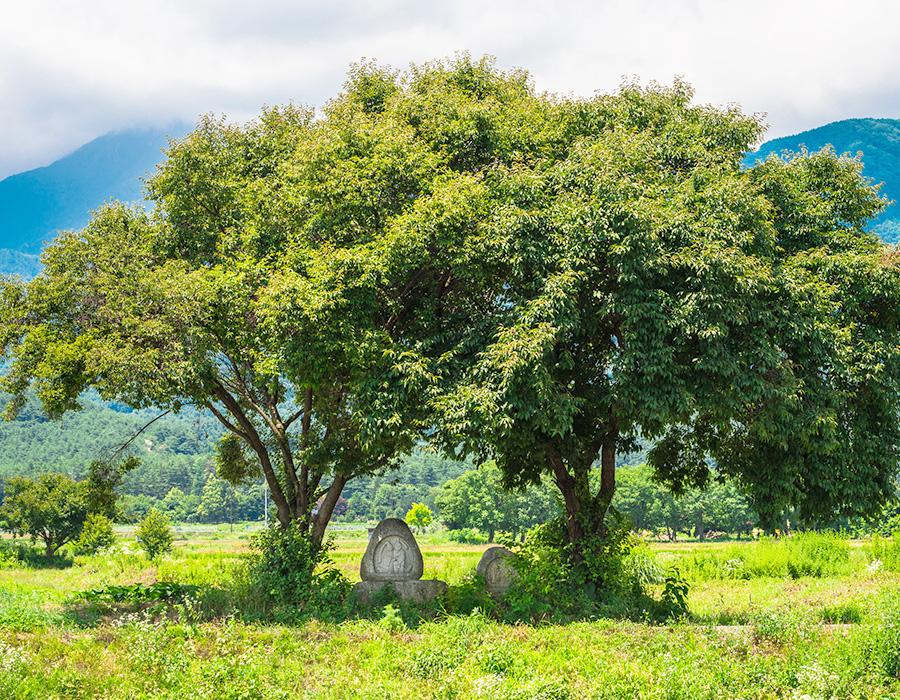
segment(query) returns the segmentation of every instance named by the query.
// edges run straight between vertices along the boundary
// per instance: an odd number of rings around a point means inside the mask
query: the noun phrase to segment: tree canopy
[[[4,528],[16,534],[27,534],[34,540],[41,539],[44,544],[46,557],[50,558],[63,546],[78,537],[89,514],[90,493],[87,482],[77,482],[66,475],[50,472],[33,479],[22,477],[12,477],[7,481],[3,503],[0,507],[0,522],[4,523]]]
[[[797,507],[807,519],[872,509],[890,495],[898,461],[900,267],[895,253],[862,228],[884,205],[853,160],[825,152],[741,168],[741,156],[761,136],[761,122],[736,110],[694,105],[689,86],[624,85],[617,93],[582,99],[539,94],[524,71],[500,71],[489,61],[462,56],[397,72],[367,64],[353,68],[344,90],[319,114],[291,106],[267,110],[246,127],[209,119],[176,144],[148,186],[150,213],[115,203],[98,211],[83,231],[63,235],[44,252],[44,271],[30,283],[7,283],[0,291],[4,381],[13,413],[31,386],[52,416],[73,408],[86,387],[130,406],[203,407],[231,433],[218,452],[218,472],[238,479],[259,468],[266,478],[282,525],[297,519],[317,543],[348,479],[388,469],[416,440],[428,438],[453,453],[494,459],[508,485],[535,483],[548,474],[560,489],[574,558],[583,557],[591,537],[602,537],[615,486],[616,454],[646,439],[656,474],[679,489],[708,480],[712,462],[747,489],[763,518]],[[599,486],[591,486],[594,463],[600,466]]]

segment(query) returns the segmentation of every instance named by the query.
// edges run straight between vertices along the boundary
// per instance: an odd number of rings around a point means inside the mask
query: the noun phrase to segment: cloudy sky
[[[190,121],[205,112],[223,113],[234,119],[249,119],[261,105],[289,101],[317,105],[339,90],[348,64],[366,57],[398,67],[464,50],[495,55],[502,66],[529,68],[539,89],[581,95],[615,90],[624,76],[666,82],[682,75],[696,87],[698,101],[740,104],[747,112],[765,112],[773,137],[853,116],[900,117],[900,3],[889,0],[751,0],[628,0],[616,1],[446,0],[435,2],[404,0],[309,2],[302,0],[0,0],[0,177],[45,163],[112,129]]]

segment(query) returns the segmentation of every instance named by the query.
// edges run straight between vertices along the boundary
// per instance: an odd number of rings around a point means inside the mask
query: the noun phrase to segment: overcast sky
[[[161,125],[215,111],[243,121],[264,105],[290,101],[317,106],[340,89],[348,64],[366,57],[398,67],[464,50],[495,55],[501,66],[528,68],[540,90],[586,95],[614,90],[625,76],[668,82],[681,75],[695,86],[698,102],[739,103],[748,112],[766,112],[771,138],[853,116],[900,117],[900,3],[889,0],[755,0],[747,2],[720,0],[541,1],[515,0],[305,2],[301,0],[0,0],[0,177],[46,163],[106,131],[138,125]]]

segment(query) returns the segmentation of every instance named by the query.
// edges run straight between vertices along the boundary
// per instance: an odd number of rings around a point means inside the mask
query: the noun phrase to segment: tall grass
[[[849,543],[843,535],[831,532],[813,532],[809,531],[781,538],[765,537],[753,543],[734,544],[716,551],[695,551],[681,558],[679,563],[684,576],[694,580],[727,579],[747,579],[763,577],[784,578],[843,576],[852,572]]]
[[[897,572],[900,571],[900,532],[894,534],[892,538],[883,538],[876,535],[866,548],[866,552],[872,564],[879,568],[883,568],[884,570]]]

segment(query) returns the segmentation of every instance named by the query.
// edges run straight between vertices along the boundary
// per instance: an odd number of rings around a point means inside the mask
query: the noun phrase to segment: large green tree
[[[705,482],[712,462],[748,489],[761,516],[773,518],[796,506],[807,520],[875,507],[889,494],[898,459],[898,316],[900,293],[896,255],[862,228],[883,204],[860,174],[860,163],[827,152],[741,169],[741,156],[762,134],[759,122],[734,110],[695,106],[688,86],[625,86],[616,94],[583,99],[539,95],[523,71],[501,72],[490,61],[462,58],[414,67],[404,75],[366,65],[353,70],[345,89],[320,115],[292,108],[270,110],[245,128],[210,120],[172,149],[148,189],[152,214],[114,205],[100,211],[84,231],[61,237],[44,255],[44,272],[26,286],[9,284],[0,293],[6,387],[17,398],[32,384],[51,414],[73,408],[83,388],[135,406],[204,406],[230,431],[234,478],[245,468],[263,470],[281,523],[299,520],[318,542],[345,483],[355,475],[386,469],[427,425],[447,450],[494,458],[509,486],[553,478],[565,502],[568,539],[576,562],[604,536],[606,515],[615,490],[616,455],[643,439],[655,444],[648,457],[661,478],[678,487]],[[590,476],[596,462],[602,475],[596,488]]]
[[[492,166],[494,141],[509,154],[519,141],[524,117],[505,119],[500,100],[533,99],[521,75],[506,80],[465,59],[450,66],[424,65],[403,76],[370,65],[353,69],[343,92],[315,119],[313,111],[290,107],[268,110],[246,127],[205,118],[191,135],[173,145],[147,187],[148,211],[115,203],[100,209],[82,231],[63,234],[44,251],[42,272],[28,284],[8,282],[0,290],[4,388],[13,395],[6,414],[13,415],[32,387],[51,417],[75,408],[84,389],[95,388],[103,398],[135,406],[175,410],[190,404],[213,414],[228,431],[219,451],[220,472],[237,482],[261,470],[283,526],[297,520],[318,545],[345,483],[354,476],[390,469],[396,456],[409,448],[425,421],[429,397],[463,320],[493,303],[478,280],[493,239],[484,225],[493,204],[481,168]]]
[[[659,477],[679,490],[708,481],[712,463],[747,489],[759,514],[770,523],[795,507],[806,521],[872,509],[889,497],[900,446],[900,269],[896,253],[863,228],[884,206],[875,189],[860,175],[860,162],[826,151],[741,169],[741,157],[761,135],[760,122],[735,110],[693,105],[691,89],[678,82],[671,87],[625,85],[617,94],[585,99],[546,99],[530,116],[511,164],[501,150],[479,170],[504,196],[489,218],[500,255],[491,259],[489,308],[468,319],[446,390],[438,399],[446,447],[493,457],[509,483],[534,483],[549,473],[563,496],[572,560],[580,562],[606,539],[606,516],[616,489],[617,453],[634,449],[639,438],[653,445],[648,457]]]

